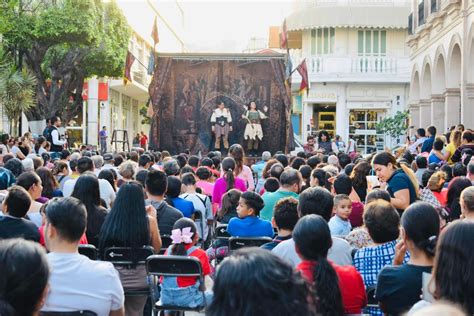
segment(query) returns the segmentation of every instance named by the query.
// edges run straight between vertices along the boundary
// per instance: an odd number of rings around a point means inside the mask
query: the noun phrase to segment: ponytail
[[[225,174],[226,184],[226,192],[227,192],[235,187],[235,179],[234,174],[232,169],[228,169]]]
[[[335,316],[344,315],[344,310],[342,302],[342,297],[339,285],[339,280],[335,270],[327,260],[325,257],[319,257],[313,271],[313,286],[316,299],[315,304],[317,313],[323,315],[333,315]]]
[[[428,255],[432,257],[436,256],[435,255],[435,251],[438,238],[436,235],[434,235],[428,238],[428,239],[421,242],[417,245],[416,244],[417,248],[421,249]]]
[[[419,184],[416,176],[414,172],[409,167],[402,163],[400,166],[401,168],[409,178],[414,188],[416,195],[417,199],[419,196]]]

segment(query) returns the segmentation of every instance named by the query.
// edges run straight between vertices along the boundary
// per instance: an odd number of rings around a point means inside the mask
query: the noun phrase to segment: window
[[[335,38],[335,28],[320,28],[318,29],[311,30],[311,55],[334,54]]]
[[[386,56],[386,30],[358,30],[358,52],[359,56]]]

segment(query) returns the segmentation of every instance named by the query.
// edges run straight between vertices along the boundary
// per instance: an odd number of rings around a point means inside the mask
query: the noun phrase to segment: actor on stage
[[[268,118],[264,113],[258,110],[255,102],[251,102],[244,115],[242,116],[247,122],[244,134],[244,139],[247,140],[247,148],[251,156],[252,155],[256,155],[259,148],[259,143],[263,138],[263,131],[261,125],[261,120]],[[264,112],[268,112],[268,108],[265,106],[263,109]]]
[[[229,109],[225,108],[225,104],[221,101],[218,106],[218,108],[214,110],[211,117],[212,131],[215,135],[215,149],[220,151],[221,145],[221,138],[224,144],[224,147],[227,151],[229,148],[228,136],[232,129],[232,117]]]

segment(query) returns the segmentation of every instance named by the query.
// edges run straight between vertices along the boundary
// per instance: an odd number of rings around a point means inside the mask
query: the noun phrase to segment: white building
[[[131,67],[132,81],[125,85],[122,78],[93,78],[88,81],[87,88],[87,94],[88,98],[84,103],[83,111],[73,123],[68,125],[69,134],[79,143],[98,145],[98,134],[102,126],[106,126],[109,133],[109,145],[112,138],[113,130],[127,130],[129,144],[131,148],[134,135],[142,131],[148,136],[149,126],[141,124],[143,117],[140,113],[140,109],[145,106],[149,98],[148,87],[152,78],[147,72],[152,42],[151,33],[155,16],[157,16],[160,41],[156,48],[158,52],[185,51],[183,36],[184,28],[184,12],[178,1],[174,1],[173,4],[168,3],[163,9],[158,10],[162,1],[150,1],[135,3],[124,1],[118,2],[133,29],[129,44],[129,50],[136,59]],[[102,98],[100,90],[105,87],[108,91],[106,98]],[[117,136],[118,140],[123,140],[123,132],[118,132]],[[141,12],[146,12],[146,16],[136,16]],[[118,143],[118,150],[122,149],[122,145]],[[175,21],[174,25],[169,21]]]
[[[409,1],[401,0],[301,0],[295,2],[294,11],[286,19],[292,58],[294,68],[305,58],[307,63],[310,86],[308,95],[296,95],[302,78],[295,71],[292,81],[292,89],[294,94],[293,125],[296,133],[304,142],[308,135],[324,129],[333,135],[340,135],[346,141],[352,136],[356,141],[360,152],[368,153],[382,149],[386,140],[390,146],[391,140],[376,132],[375,124],[383,118],[404,110],[408,99],[410,72],[408,49],[405,44],[407,33],[407,18],[410,11]]]
[[[411,50],[410,56],[411,62],[411,84],[409,104],[413,127],[425,127],[435,125],[439,132],[444,132],[448,128],[459,123],[463,123],[472,128],[474,120],[474,0],[411,0],[412,12],[409,17],[410,35],[406,41]]]

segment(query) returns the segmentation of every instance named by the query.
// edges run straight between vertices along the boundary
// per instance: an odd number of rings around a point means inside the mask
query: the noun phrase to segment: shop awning
[[[302,8],[287,17],[287,23],[288,31],[295,31],[308,29],[329,27],[340,28],[374,28],[397,29],[406,29],[408,26],[408,16],[410,12],[410,8],[406,6],[317,6],[313,4],[307,4]]]

